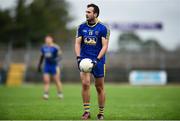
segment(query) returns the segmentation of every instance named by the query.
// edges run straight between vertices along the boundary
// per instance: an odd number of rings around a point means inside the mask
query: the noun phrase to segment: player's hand
[[[81,61],[81,58],[82,57],[78,56],[76,58],[77,60],[78,68],[80,71],[79,65]]]
[[[101,59],[96,58],[98,59],[96,59],[92,61],[93,65],[93,68],[95,68],[98,63],[100,60]]]

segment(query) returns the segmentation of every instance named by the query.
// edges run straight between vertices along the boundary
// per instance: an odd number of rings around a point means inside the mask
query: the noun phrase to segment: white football
[[[91,72],[93,65],[92,60],[88,58],[83,58],[85,59],[82,59],[79,65],[81,71],[87,73]]]

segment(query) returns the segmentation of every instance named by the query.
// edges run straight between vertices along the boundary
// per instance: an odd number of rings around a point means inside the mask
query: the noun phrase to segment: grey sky
[[[159,31],[143,31],[141,30],[137,31],[137,35],[138,33],[142,38],[143,39],[152,38],[157,38],[161,44],[165,47],[169,49],[173,49],[179,44],[180,46],[180,0],[67,0],[70,4],[70,14],[75,17],[75,20],[69,25],[74,27],[78,25],[82,22],[85,21],[85,15],[86,5],[90,3],[94,3],[98,5],[100,8],[100,15],[99,19],[103,22],[109,22],[107,23],[115,22],[119,23],[124,22],[162,22],[164,27],[163,30]],[[119,35],[120,31],[115,30],[111,30],[110,46],[109,49],[112,50],[116,50],[117,48],[117,36]],[[14,5],[14,0],[0,0],[0,7],[2,8],[10,7]]]

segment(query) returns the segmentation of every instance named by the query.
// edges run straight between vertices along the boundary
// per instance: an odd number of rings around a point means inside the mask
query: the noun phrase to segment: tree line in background
[[[150,51],[154,50],[159,51],[166,51],[166,49],[159,44],[161,43],[157,43],[159,42],[154,38],[150,38],[146,40],[143,40],[139,35],[132,31],[126,31],[128,32],[124,32],[120,34],[118,39],[119,51],[123,52],[124,51],[142,51],[140,50],[146,51]]]
[[[11,8],[4,10],[0,10],[0,43],[4,43],[13,42],[14,47],[23,47],[29,42],[34,44],[32,45],[37,45],[42,44],[44,37],[48,34],[50,34],[58,41],[56,42],[62,46],[66,44],[72,43],[73,37],[74,39],[75,30],[74,28],[70,29],[67,28],[67,24],[73,20],[73,19],[69,14],[68,10],[69,8],[69,4],[64,0],[34,0],[30,3],[27,4],[27,0],[17,0],[15,8]],[[165,51],[165,48],[160,45],[156,39],[152,38],[149,39],[145,41],[140,38],[135,32],[134,32],[129,31],[121,33],[118,39],[119,50],[122,51],[133,50],[131,51],[138,50],[150,50],[155,49],[159,51]],[[180,51],[180,46],[177,46],[176,50]]]
[[[70,38],[73,32],[74,31],[67,28],[67,24],[73,19],[69,16],[68,9],[68,3],[64,0],[33,0],[31,3],[27,4],[27,1],[23,0],[17,0],[17,4],[16,4],[15,8],[12,9],[12,8],[4,10],[0,10],[0,42],[2,43],[6,43],[12,41],[15,45],[17,47],[22,47],[28,42],[30,42],[34,44],[38,44],[43,42],[44,37],[48,34],[50,34],[62,45],[71,40],[73,38]]]

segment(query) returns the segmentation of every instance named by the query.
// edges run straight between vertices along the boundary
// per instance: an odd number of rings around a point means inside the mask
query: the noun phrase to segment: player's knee
[[[96,88],[96,89],[98,93],[102,93],[104,90],[104,88],[102,86],[96,85],[95,84]]]
[[[44,81],[44,84],[47,85],[50,83],[48,81]]]
[[[90,82],[88,81],[83,81],[82,83],[83,89],[89,89],[90,87]]]
[[[47,79],[45,79],[44,82],[45,86],[47,84],[49,84],[49,80]]]
[[[60,83],[60,80],[56,78],[54,80],[56,84]]]

